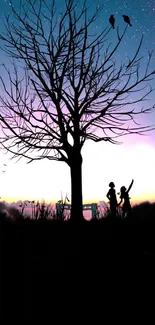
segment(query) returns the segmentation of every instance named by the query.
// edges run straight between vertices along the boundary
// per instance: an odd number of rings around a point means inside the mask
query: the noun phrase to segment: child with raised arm
[[[111,216],[113,217],[117,216],[116,215],[117,201],[115,189],[114,190],[115,184],[112,182],[110,182],[109,185],[110,188],[107,194],[107,198],[109,199],[110,203],[110,208]]]
[[[118,206],[123,202],[122,210],[123,212],[123,217],[127,216],[130,211],[131,211],[131,207],[129,195],[129,192],[133,184],[134,180],[133,179],[128,189],[127,190],[125,186],[123,186],[121,187],[120,192],[120,196],[121,200],[118,205]],[[123,201],[124,199],[124,203]]]

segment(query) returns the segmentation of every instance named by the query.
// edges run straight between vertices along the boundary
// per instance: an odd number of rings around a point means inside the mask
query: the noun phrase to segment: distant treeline
[[[134,205],[130,214],[126,219],[130,220],[141,221],[145,221],[143,220],[150,221],[154,221],[155,219],[155,202],[152,203],[148,201],[138,204]],[[6,205],[4,203],[0,202],[0,217],[1,221],[4,220],[13,220],[13,221],[37,219],[36,217],[35,219],[35,213],[36,211],[33,212],[33,218],[32,218],[26,214],[25,215],[20,213],[18,209],[14,207],[9,207],[9,209],[5,210]],[[39,215],[40,217],[38,219],[50,219],[56,220],[57,218],[56,213],[53,209],[52,211],[47,207],[41,205],[40,213]],[[105,214],[105,211],[99,219],[103,219],[108,218],[108,212],[109,214],[108,208]],[[10,218],[8,212],[12,213],[12,217]],[[117,216],[121,218],[121,214],[119,215]]]

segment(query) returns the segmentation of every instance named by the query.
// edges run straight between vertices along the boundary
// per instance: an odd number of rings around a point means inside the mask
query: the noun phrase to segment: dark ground
[[[104,284],[115,282],[122,285],[123,281],[125,286],[130,282],[131,278],[138,279],[143,275],[143,282],[153,270],[155,259],[155,223],[153,219],[149,220],[134,220],[132,218],[124,220],[110,220],[106,219],[98,221],[87,222],[85,221],[81,224],[75,224],[70,221],[63,223],[56,221],[31,221],[27,220],[13,223],[7,221],[1,222],[2,273],[1,277],[3,305],[3,309],[9,305],[14,306],[13,313],[18,310],[23,311],[23,315],[30,320],[36,302],[37,309],[46,301],[50,301],[47,298],[47,292],[51,295],[53,295],[55,284],[57,288],[61,281],[69,285],[68,279],[73,278],[73,286],[79,282],[91,278],[90,286],[100,278],[101,278]],[[144,269],[148,271],[146,275]]]

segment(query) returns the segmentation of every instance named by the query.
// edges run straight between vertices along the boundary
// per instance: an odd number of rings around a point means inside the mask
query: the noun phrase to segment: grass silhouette
[[[89,221],[83,220],[83,222],[76,224],[71,220],[65,222],[61,219],[39,218],[40,219],[24,218],[20,218],[13,220],[4,213],[0,213],[1,244],[2,242],[3,259],[2,268],[6,278],[5,282],[3,275],[4,289],[8,292],[9,300],[11,305],[15,304],[14,311],[18,313],[25,308],[26,317],[30,318],[36,302],[38,314],[38,301],[47,300],[46,293],[48,290],[52,293],[51,283],[55,281],[65,280],[67,276],[79,279],[90,274],[92,275],[92,282],[96,276],[101,275],[104,282],[113,280],[117,282],[124,275],[125,281],[129,281],[131,274],[136,272],[139,263],[141,263],[138,272],[142,272],[145,263],[148,269],[155,256],[155,238],[154,234],[155,226],[155,203],[144,202],[141,204],[134,206],[130,215],[126,218],[122,219],[121,215],[114,219],[107,213],[106,217]],[[17,306],[17,302],[14,297],[15,293],[18,293],[18,299],[21,303],[22,307]],[[42,289],[44,293],[43,297],[41,294]],[[8,299],[6,304],[8,309]]]
[[[51,219],[51,212],[49,208],[42,210],[42,213],[38,219],[33,219],[29,217],[21,217],[13,220],[7,216],[4,212],[0,214],[1,226],[3,233],[3,239],[4,247],[10,246],[14,243],[14,239],[17,246],[17,252],[20,247],[20,238],[24,246],[24,252],[28,257],[31,253],[27,247],[35,245],[38,256],[39,256],[41,247],[45,247],[44,251],[46,256],[46,250],[52,250],[52,254],[67,255],[71,250],[73,256],[75,252],[74,245],[76,242],[79,256],[83,254],[84,245],[89,241],[88,253],[93,254],[93,245],[96,250],[96,255],[98,252],[98,242],[100,242],[100,252],[107,250],[107,254],[110,246],[106,246],[107,240],[115,251],[115,247],[121,251],[119,252],[124,252],[126,249],[134,251],[138,248],[143,254],[148,248],[151,252],[154,248],[154,237],[153,233],[155,228],[155,203],[144,202],[134,206],[130,214],[127,218],[123,219],[121,214],[118,214],[116,218],[111,218],[109,211],[100,219],[93,219],[89,222],[84,219],[79,224],[75,224],[71,219],[65,222],[63,218],[57,219],[56,213],[52,212],[53,214]]]

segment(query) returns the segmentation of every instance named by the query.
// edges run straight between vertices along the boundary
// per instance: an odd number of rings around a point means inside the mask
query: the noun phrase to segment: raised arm
[[[134,180],[133,179],[127,191],[128,192],[129,192],[133,184]]]

